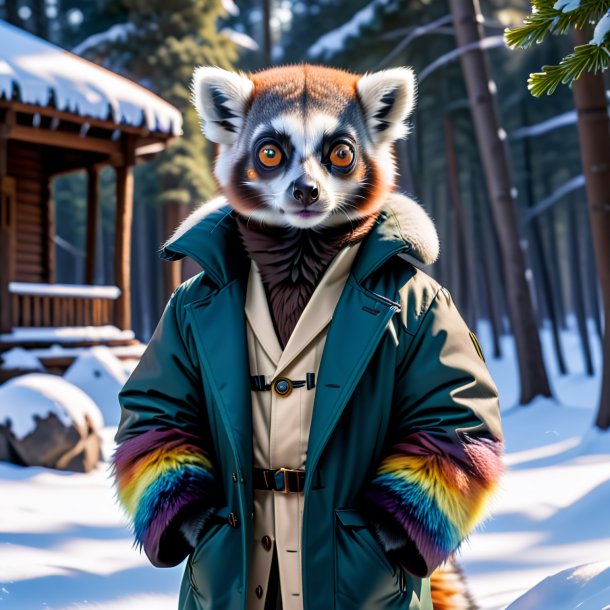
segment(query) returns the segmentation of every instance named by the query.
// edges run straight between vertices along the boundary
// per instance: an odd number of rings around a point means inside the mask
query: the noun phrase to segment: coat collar
[[[241,244],[232,209],[228,206],[226,198],[220,196],[194,210],[177,228],[172,235],[160,248],[159,255],[166,260],[178,260],[188,256],[200,264],[210,279],[220,287],[225,285],[235,278],[248,262],[247,256]],[[377,222],[363,241],[352,272],[356,280],[360,283],[393,256],[402,253],[407,253],[425,265],[431,264],[437,259],[439,251],[438,235],[432,220],[420,205],[406,196],[392,192],[387,197]]]

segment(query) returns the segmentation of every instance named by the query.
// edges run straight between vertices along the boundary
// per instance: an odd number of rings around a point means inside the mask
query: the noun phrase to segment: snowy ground
[[[570,374],[563,377],[558,375],[548,333],[543,334],[545,358],[552,380],[554,400],[539,399],[529,407],[515,407],[518,396],[517,372],[508,363],[514,360],[514,345],[508,336],[503,341],[505,357],[501,362],[488,359],[489,367],[500,389],[506,442],[508,471],[494,511],[494,516],[463,550],[461,560],[476,598],[483,610],[501,610],[543,579],[567,568],[610,559],[610,522],[608,510],[610,503],[610,434],[595,432],[593,423],[599,391],[600,342],[592,335],[597,375],[593,378],[585,376],[578,338],[574,332],[563,333],[562,341]],[[530,607],[534,610],[565,610],[582,606],[552,604],[546,596]],[[480,328],[483,345],[489,345],[486,328]],[[605,605],[591,607],[601,610]]]
[[[610,558],[610,520],[607,516],[610,503],[610,433],[606,436],[593,432],[592,424],[599,388],[599,377],[589,378],[584,375],[577,335],[568,331],[562,338],[571,374],[561,379],[556,373],[548,334],[544,334],[545,349],[556,400],[540,400],[528,408],[515,407],[518,394],[512,340],[506,336],[503,342],[505,356],[501,361],[487,360],[501,393],[507,448],[508,473],[491,522],[472,538],[461,557],[473,591],[483,610],[500,610],[544,578],[566,568]],[[37,468],[24,469],[0,463],[0,610],[174,610],[183,567],[161,570],[150,567],[145,558],[132,548],[131,536],[115,503],[105,464],[88,475],[59,473]],[[541,602],[532,606],[518,606],[535,610],[568,610],[562,606]],[[113,427],[105,428],[107,456],[112,447]],[[484,347],[489,344],[485,326],[478,330]],[[599,369],[599,341],[593,336],[596,360]]]

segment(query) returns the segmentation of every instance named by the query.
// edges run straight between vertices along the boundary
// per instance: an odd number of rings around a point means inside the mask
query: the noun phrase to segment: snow
[[[552,206],[568,194],[574,191],[585,187],[585,178],[583,173],[568,180],[557,188],[549,195],[540,201],[534,206],[523,211],[521,221],[525,223]]]
[[[2,43],[2,58],[0,62],[0,98],[12,99],[14,90],[18,90],[18,99],[24,103],[48,107],[52,102],[57,109],[80,115],[138,127],[144,125],[154,132],[162,132],[177,135],[181,134],[182,120],[181,113],[171,105],[143,87],[97,65],[38,38],[5,22],[0,21],[0,39]]]
[[[221,30],[220,29],[220,33],[226,35],[231,41],[240,46],[249,50],[256,51],[260,49],[259,45],[253,38],[242,32],[237,31],[231,28],[226,27]]]
[[[221,0],[222,6],[226,13],[231,16],[235,16],[239,15],[239,8],[234,0]]]
[[[473,50],[486,50],[501,47],[505,47],[505,42],[503,34],[498,36],[489,36],[460,47],[454,49],[442,55],[421,70],[418,76],[419,84],[432,73],[438,69],[454,61],[464,54]]]
[[[534,125],[523,127],[515,130],[509,134],[509,139],[520,139],[528,137],[535,137],[564,126],[569,125],[573,125],[577,123],[577,112],[573,110],[555,116]]]
[[[120,417],[120,408],[117,396],[119,391],[126,381],[134,367],[136,361],[120,361],[107,346],[97,346],[86,350],[73,362],[63,375],[64,379],[80,388],[92,398],[102,412],[105,422],[109,425],[118,425]]]
[[[610,32],[610,8],[606,13],[600,20],[597,24],[595,28],[593,38],[591,39],[589,44],[600,46],[604,45],[607,37]]]
[[[58,297],[102,298],[115,300],[120,296],[121,290],[115,286],[106,286],[48,283],[20,282],[9,282],[9,291],[13,294],[33,296]]]
[[[124,23],[111,26],[108,30],[91,35],[72,49],[72,54],[81,55],[90,50],[98,47],[103,44],[108,43],[124,42],[128,40],[129,36],[136,32],[135,26],[131,23]]]
[[[481,610],[499,610],[514,602],[510,610],[599,610],[609,603],[608,550],[610,546],[610,521],[607,517],[610,500],[610,433],[597,432],[592,426],[600,385],[600,342],[591,323],[590,332],[597,374],[591,378],[585,375],[575,323],[572,319],[561,337],[570,374],[560,377],[552,353],[552,340],[549,328],[542,330],[543,347],[555,398],[540,400],[527,407],[516,406],[519,392],[513,338],[502,336],[503,359],[486,359],[500,392],[506,441],[507,471],[492,519],[466,543],[459,558]],[[102,464],[90,474],[63,473],[37,468],[24,469],[0,463],[0,495],[3,501],[0,524],[0,606],[12,610],[88,610],[175,610],[183,567],[161,570],[153,568],[132,545],[132,537],[115,502],[107,465]],[[83,361],[82,386],[88,387],[86,372],[108,364],[110,376],[114,370],[108,352]],[[485,354],[491,353],[490,325],[481,322],[477,330]],[[103,428],[105,458],[111,455],[115,426]],[[519,601],[515,601],[543,580],[559,572]],[[96,379],[90,379],[92,386],[86,390],[93,395]],[[603,562],[586,567],[574,568],[593,562]]]
[[[352,18],[341,26],[327,33],[320,38],[307,50],[306,55],[311,58],[328,59],[335,53],[343,49],[348,39],[358,36],[362,27],[368,25],[374,20],[375,12],[378,7],[388,4],[389,0],[373,0],[370,3],[354,14]]]
[[[563,377],[559,375],[552,353],[552,341],[549,329],[542,333],[544,351],[555,399],[538,399],[528,407],[516,406],[518,387],[516,369],[506,365],[514,360],[514,345],[511,338],[503,336],[502,345],[506,357],[502,360],[488,359],[488,365],[499,388],[503,409],[503,425],[506,437],[506,475],[490,521],[463,548],[460,560],[481,610],[500,610],[545,578],[560,571],[590,562],[607,561],[610,544],[610,522],[607,517],[607,507],[610,500],[610,471],[608,464],[610,449],[610,434],[592,428],[600,387],[600,343],[591,324],[590,331],[597,374],[591,378],[585,374],[575,322],[571,319],[570,330],[562,333],[561,338],[570,374]],[[560,603],[546,605],[542,603],[530,607],[539,610],[568,610],[576,607],[564,600]],[[488,325],[479,327],[479,337],[484,348],[491,345]]]
[[[65,347],[58,344],[54,344],[47,348],[29,348],[27,351],[33,356],[39,359],[73,357],[77,357],[90,351],[92,347]],[[130,361],[134,359],[139,359],[147,346],[141,343],[137,343],[132,345],[105,346],[117,357],[125,358]]]
[[[580,0],[557,0],[553,7],[555,10],[559,10],[565,13],[571,12],[580,8]]]
[[[38,468],[24,468],[0,463],[0,485],[3,502],[0,518],[0,607],[9,610],[175,610],[183,567],[160,570],[151,567],[146,557],[133,548],[132,539],[123,516],[116,506],[106,463],[89,474],[65,473]]]
[[[541,608],[563,608],[571,610],[610,610],[610,562],[596,562],[565,570],[546,579],[509,606],[508,610],[535,610]]]
[[[0,368],[5,370],[12,369],[35,370],[43,370],[44,367],[38,358],[26,350],[20,347],[15,347],[10,350],[0,354]]]
[[[121,330],[112,325],[103,325],[101,326],[71,327],[14,327],[11,333],[0,334],[0,343],[21,342],[19,343],[34,342],[49,342],[53,341],[70,342],[112,340],[130,340],[135,338],[135,333],[131,330]]]
[[[9,426],[16,439],[23,439],[36,429],[37,419],[43,419],[53,413],[67,428],[74,424],[82,430],[87,430],[86,416],[95,429],[102,429],[103,419],[95,403],[83,391],[59,376],[41,373],[31,373],[10,379],[0,387],[0,424]]]

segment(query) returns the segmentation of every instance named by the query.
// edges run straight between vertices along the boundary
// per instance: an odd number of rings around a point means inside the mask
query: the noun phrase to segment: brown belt
[[[254,468],[254,489],[276,491],[284,493],[296,493],[304,491],[305,477],[305,470],[301,469],[289,469],[285,468],[271,469],[266,469]]]

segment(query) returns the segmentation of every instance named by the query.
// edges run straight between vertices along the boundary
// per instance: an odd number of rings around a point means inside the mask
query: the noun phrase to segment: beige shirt
[[[293,380],[306,380],[306,373],[315,373],[316,382],[329,324],[359,247],[359,243],[341,250],[329,265],[300,317],[283,351],[274,329],[260,273],[255,263],[251,262],[245,306],[250,370],[250,375],[265,375],[268,382],[280,375]],[[263,610],[272,558],[273,544],[277,547],[283,610],[302,610],[301,547],[301,529],[304,494],[254,490],[254,540],[251,572],[248,587],[248,610]],[[287,396],[282,397],[271,391],[251,391],[252,411],[254,466],[260,468],[305,468],[309,433],[316,389],[296,388]]]

